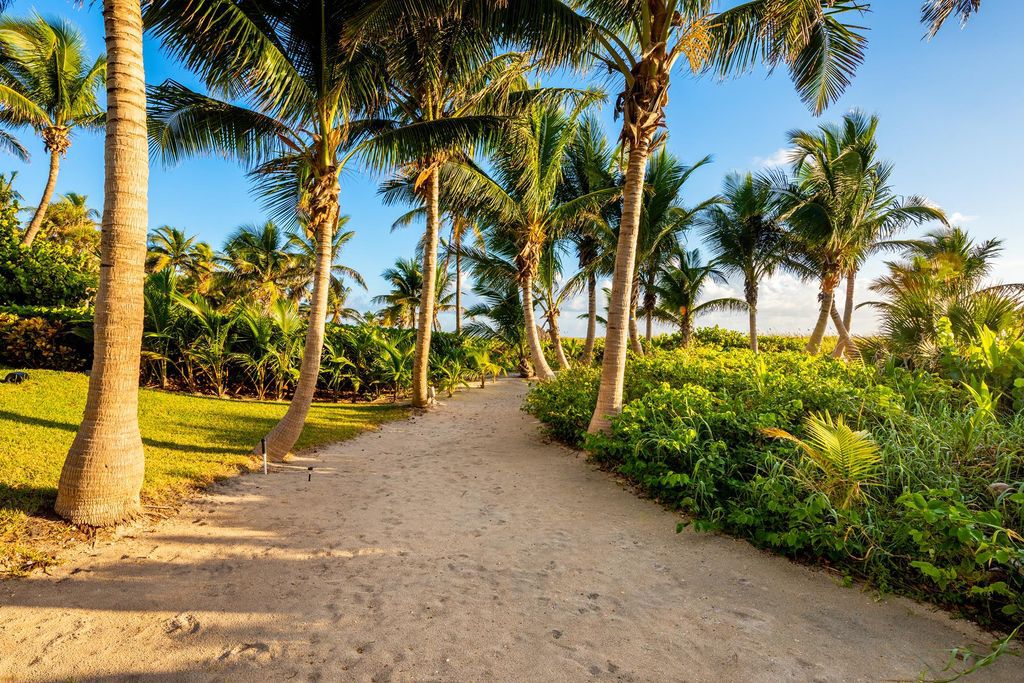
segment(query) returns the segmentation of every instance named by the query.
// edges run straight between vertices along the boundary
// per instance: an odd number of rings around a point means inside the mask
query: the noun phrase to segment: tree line
[[[318,376],[327,312],[332,235],[339,218],[339,174],[354,157],[410,180],[426,216],[422,269],[424,277],[413,364],[413,403],[426,404],[443,179],[447,168],[472,159],[472,152],[506,130],[510,121],[558,93],[530,86],[527,75],[537,69],[573,64],[581,68],[597,63],[620,79],[615,108],[622,121],[624,178],[599,397],[590,430],[607,429],[608,416],[620,410],[643,193],[649,157],[657,149],[675,64],[728,77],[759,62],[786,67],[803,101],[819,113],[844,90],[864,56],[864,30],[853,23],[868,4],[831,0],[755,0],[715,12],[711,0],[586,0],[570,4],[555,0],[496,3],[471,0],[248,2],[221,0],[152,0],[145,5],[147,29],[207,87],[204,94],[172,81],[146,91],[142,54],[143,6],[136,0],[104,0],[107,99],[103,228],[95,320],[95,355],[83,422],[70,451],[58,488],[57,512],[77,523],[109,524],[137,514],[144,461],[137,419],[137,394],[143,323],[149,144],[168,160],[215,151],[240,160],[272,212],[300,218],[314,237],[317,253],[301,367],[288,413],[266,438],[273,458],[284,457],[296,441],[309,408]],[[59,126],[31,122],[32,111],[16,97],[7,95],[1,103],[8,123],[49,131],[58,157],[64,150]],[[523,223],[528,232],[515,258],[522,273],[533,274],[547,225],[534,216]],[[923,17],[935,29],[956,11],[969,16],[979,2],[926,2]],[[528,278],[519,283],[524,301],[533,296]],[[580,102],[588,93],[564,93]],[[529,336],[532,315],[524,306]],[[500,52],[511,45],[524,52]]]

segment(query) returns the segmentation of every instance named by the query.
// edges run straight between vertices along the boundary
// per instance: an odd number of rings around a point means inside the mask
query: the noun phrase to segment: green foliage
[[[584,437],[597,392],[597,372],[587,368],[574,369],[532,389],[524,408],[540,419],[555,437],[575,446],[584,442],[597,461],[634,481],[647,494],[691,514],[698,529],[720,529],[796,559],[829,564],[886,590],[896,590],[960,608],[982,620],[1006,623],[1024,604],[1020,586],[1024,433],[1024,416],[985,416],[964,388],[928,373],[850,364],[794,352],[762,353],[697,346],[688,350],[659,350],[628,362],[623,410],[612,422],[610,434]],[[918,493],[928,501],[941,498],[949,513],[907,505]],[[768,435],[790,434],[801,447]],[[829,419],[808,420],[810,414],[830,415]]]
[[[71,335],[72,328],[65,324],[38,317],[23,318],[9,313],[0,312],[0,365],[29,368],[46,368],[68,370],[77,370],[84,369],[86,361],[77,345],[79,341]]]
[[[30,247],[26,248],[21,245],[20,234],[12,227],[0,224],[0,306],[29,306],[74,307],[82,306],[91,300],[98,281],[97,263],[89,253],[74,250],[71,246],[38,240]]]

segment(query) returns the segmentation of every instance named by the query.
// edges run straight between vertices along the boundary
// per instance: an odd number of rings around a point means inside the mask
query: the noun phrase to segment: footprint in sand
[[[164,621],[164,630],[169,635],[181,636],[194,634],[200,630],[201,626],[199,620],[193,615],[187,612],[179,614],[172,618]]]
[[[260,662],[264,662],[268,661],[274,657],[271,648],[268,644],[261,642],[256,642],[252,643],[242,643],[226,651],[219,656],[220,661],[245,659]]]

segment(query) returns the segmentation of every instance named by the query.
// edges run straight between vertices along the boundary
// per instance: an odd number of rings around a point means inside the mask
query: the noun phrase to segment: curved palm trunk
[[[23,238],[22,245],[30,248],[41,228],[42,223],[54,192],[60,167],[60,153],[57,149],[50,152],[49,174],[47,182],[44,188],[43,195]]]
[[[689,347],[692,341],[693,333],[693,319],[691,314],[688,312],[683,315],[681,323],[682,341],[682,347]]]
[[[439,198],[439,176],[437,170],[432,170],[426,181],[426,196],[427,220],[422,268],[423,281],[413,362],[412,383],[412,404],[417,407],[427,407],[429,403],[429,354],[433,322],[435,317],[435,298],[437,267],[437,255],[440,221]]]
[[[108,62],[104,205],[100,272],[94,323],[94,357],[83,420],[68,453],[60,476],[55,511],[73,523],[97,526],[115,524],[137,515],[141,507],[139,496],[144,474],[144,451],[138,425],[138,400],[144,309],[143,289],[147,238],[148,150],[141,8],[139,0],[104,0],[103,11]]]
[[[637,319],[637,311],[639,300],[639,280],[635,279],[633,285],[630,302],[629,327],[629,336],[631,349],[637,355],[644,355],[644,350],[640,340]]]
[[[818,353],[824,336],[833,305],[834,293],[832,289],[823,287],[820,293],[820,303],[819,316],[806,347],[807,353],[814,355]]]
[[[581,360],[582,365],[589,366],[592,362],[596,336],[597,314],[597,278],[593,273],[589,273],[587,277],[588,299],[588,309],[587,328],[585,344]]]
[[[839,336],[836,348],[832,354],[834,358],[840,358],[845,356],[854,357],[860,354],[836,307],[833,301],[830,316]]]
[[[527,274],[522,280],[521,291],[524,316],[524,326],[533,366],[536,377],[543,381],[551,380],[556,376],[546,361],[538,332],[534,314],[534,306],[532,293],[533,285],[533,278],[531,274]]]
[[[615,268],[609,305],[604,354],[602,364],[600,387],[595,411],[588,429],[590,433],[607,431],[610,425],[609,417],[621,411],[625,368],[627,352],[627,337],[640,217],[640,209],[650,141],[649,136],[645,136],[638,144],[630,148],[623,198],[623,210],[616,250]]]
[[[554,311],[548,318],[549,336],[552,346],[555,350],[560,369],[565,370],[570,368],[570,364],[565,354],[561,339],[558,321],[558,312]]]
[[[749,343],[750,348],[755,354],[759,352],[757,322],[758,283],[749,279],[745,283],[746,302],[748,307]]]
[[[844,310],[842,320],[848,334],[849,334],[852,327],[852,318],[855,305],[855,293],[856,271],[851,271],[847,274]],[[846,342],[840,338],[834,356],[838,357],[847,350]]]
[[[337,223],[339,212],[339,188],[336,175],[331,173],[318,179],[312,190],[311,201],[314,230],[317,242],[316,263],[309,309],[308,323],[299,377],[286,414],[266,436],[267,457],[278,462],[286,459],[300,436],[313,401],[319,376],[327,316],[332,260],[332,234]],[[258,452],[259,444],[253,452]]]

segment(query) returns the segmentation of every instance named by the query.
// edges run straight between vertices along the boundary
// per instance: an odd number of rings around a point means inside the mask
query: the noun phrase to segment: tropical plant
[[[224,265],[229,290],[233,290],[234,298],[243,299],[250,298],[268,307],[280,299],[288,297],[292,288],[296,285],[298,275],[294,255],[289,249],[292,239],[271,220],[261,225],[247,224],[239,227],[227,238],[221,259]]]
[[[470,348],[467,353],[472,369],[477,375],[480,381],[480,388],[486,388],[487,375],[491,375],[492,381],[496,381],[498,375],[503,369],[501,365],[493,361],[491,355],[491,351],[485,348]]]
[[[381,354],[379,358],[383,383],[390,387],[393,395],[393,399],[396,403],[401,391],[409,387],[412,377],[412,362],[415,348],[413,344],[398,342],[380,341]]]
[[[232,358],[230,347],[231,333],[236,317],[229,312],[225,313],[216,309],[208,299],[196,294],[186,297],[176,293],[173,296],[175,302],[189,312],[198,324],[199,334],[188,342],[183,353],[204,372],[219,398],[226,396],[228,365]]]
[[[86,195],[70,192],[60,197],[57,201],[51,203],[46,212],[40,233],[47,241],[68,246],[74,251],[85,253],[98,258],[99,252],[100,233],[97,226],[100,217],[98,211],[89,207]]]
[[[438,388],[445,392],[449,398],[453,396],[456,390],[460,387],[469,387],[470,369],[462,363],[461,359],[455,358],[448,358],[441,362],[437,368],[435,375],[438,382]]]
[[[154,145],[168,161],[209,153],[225,154],[247,166],[260,194],[277,219],[303,222],[316,239],[317,255],[300,377],[287,413],[266,437],[267,453],[275,461],[286,457],[299,437],[312,402],[319,373],[329,297],[333,236],[339,217],[339,175],[352,155],[348,150],[379,125],[360,117],[380,103],[381,55],[365,34],[353,32],[353,20],[366,8],[364,2],[315,0],[238,3],[228,0],[153,0],[147,4],[147,25],[168,51],[198,75],[210,91],[225,98],[202,94],[171,80],[152,90],[150,135]]]
[[[148,240],[147,269],[152,273],[158,273],[168,269],[179,276],[190,273],[195,269],[196,260],[199,256],[196,247],[198,243],[196,236],[189,236],[182,230],[168,225],[164,225],[157,228],[150,233]]]
[[[880,326],[891,353],[913,365],[933,367],[942,346],[966,347],[979,339],[980,331],[986,328],[998,334],[1020,331],[1024,312],[1024,284],[995,284],[988,282],[996,258],[1002,251],[1002,240],[992,239],[977,243],[961,228],[945,228],[927,233],[923,238],[905,242],[904,260],[887,263],[888,273],[872,282],[871,290],[885,299],[864,303],[880,312]],[[944,334],[950,338],[948,342],[941,341]]]
[[[580,96],[579,104],[569,112],[554,104],[543,102],[532,107],[529,113],[503,131],[488,160],[494,171],[490,174],[477,167],[466,168],[460,177],[458,205],[475,218],[502,244],[501,252],[513,258],[515,280],[519,286],[524,316],[525,334],[535,373],[540,380],[551,379],[554,375],[546,361],[535,321],[534,286],[545,252],[551,240],[566,236],[571,223],[585,212],[593,211],[617,192],[614,188],[599,190],[562,202],[558,193],[570,145],[574,142],[583,112],[597,97],[596,92]],[[484,267],[486,260],[476,259],[476,271]]]
[[[103,262],[95,304],[93,361],[83,419],[64,464],[59,481],[55,509],[58,514],[76,524],[111,525],[135,516],[140,512],[140,494],[144,472],[144,453],[138,425],[138,391],[143,330],[143,290],[147,224],[149,153],[146,136],[145,79],[143,64],[141,4],[136,0],[102,0],[107,57],[107,110],[104,164],[104,203],[101,251]]]
[[[713,259],[725,273],[735,273],[743,277],[744,299],[747,305],[749,328],[749,343],[751,350],[758,353],[757,309],[760,281],[773,275],[786,262],[788,245],[784,226],[780,220],[778,203],[771,180],[748,173],[743,175],[732,173],[724,179],[721,203],[709,207],[703,214],[704,239],[710,244]]]
[[[816,132],[794,131],[790,133],[795,181],[779,190],[784,216],[791,229],[791,241],[797,252],[796,270],[819,283],[819,315],[807,345],[808,353],[818,353],[830,317],[840,337],[837,355],[845,349],[855,351],[847,323],[852,322],[854,283],[857,271],[866,258],[889,243],[885,241],[907,226],[931,220],[946,221],[943,212],[918,195],[903,200],[893,194],[889,185],[892,166],[876,159],[878,118],[855,111],[845,114],[840,125],[824,124]],[[835,290],[844,276],[847,280],[847,303],[843,317],[839,316],[834,300]]]
[[[725,274],[716,261],[703,262],[699,249],[688,250],[677,244],[671,253],[666,267],[661,271],[659,279],[654,287],[658,303],[653,314],[662,321],[679,326],[682,346],[688,346],[692,338],[695,318],[703,314],[725,310],[744,310],[747,304],[740,299],[725,297],[700,302],[703,290],[711,283],[725,284],[726,280]]]
[[[340,217],[332,238],[332,259],[328,306],[334,323],[339,323],[342,319],[354,317],[354,312],[344,306],[350,289],[345,284],[349,279],[365,290],[366,284],[362,276],[357,270],[339,262],[340,255],[343,248],[355,235],[355,230],[341,230],[350,220],[350,216],[344,215]],[[292,299],[308,298],[316,269],[317,253],[315,237],[305,229],[298,231],[288,231],[288,246],[294,262],[294,276],[297,282],[292,288],[290,295]]]
[[[482,281],[478,279],[475,283],[473,293],[479,301],[467,308],[466,315],[469,321],[465,327],[465,332],[469,337],[499,344],[511,358],[504,359],[511,362],[501,363],[503,367],[515,367],[524,378],[529,375],[528,356],[523,310],[516,282]]]
[[[500,115],[511,90],[517,89],[530,63],[525,55],[514,53],[495,55],[493,40],[475,13],[457,11],[459,3],[448,1],[418,10],[392,13],[386,2],[370,13],[385,37],[383,49],[390,57],[384,79],[392,101],[386,115],[390,128],[364,145],[367,158],[379,169],[399,169],[399,175],[412,182],[414,195],[425,211],[426,227],[421,246],[423,281],[418,309],[412,397],[413,406],[425,407],[428,403],[429,353],[434,311],[438,250],[441,220],[441,168],[453,158],[459,158],[496,131],[503,121]]]
[[[809,414],[804,423],[805,438],[799,438],[782,429],[765,427],[762,431],[766,435],[791,441],[799,447],[813,473],[803,478],[813,489],[825,494],[834,505],[844,510],[864,501],[867,495],[865,489],[877,483],[882,460],[879,447],[867,431],[853,431],[841,414],[834,418],[827,412],[819,414]]]
[[[856,27],[842,22],[847,14],[866,9],[864,4],[846,0],[752,0],[715,13],[713,1],[645,0],[585,0],[579,5],[594,20],[593,47],[599,61],[623,81],[615,112],[624,118],[620,138],[627,159],[626,163],[621,224],[618,235],[599,397],[589,431],[607,431],[610,417],[621,410],[630,312],[645,173],[657,131],[663,125],[672,71],[679,59],[685,59],[693,73],[707,69],[723,76],[744,72],[758,62],[786,65],[802,99],[818,114],[840,95],[862,59],[865,40]]]
[[[24,19],[0,17],[0,124],[16,128],[31,128],[39,135],[50,158],[48,177],[39,203],[24,233],[23,244],[30,247],[40,230],[56,185],[61,159],[67,153],[74,131],[79,128],[94,129],[103,125],[104,116],[96,95],[106,79],[107,63],[105,56],[89,61],[83,35],[68,21],[49,21],[37,15]]]
[[[423,276],[416,258],[398,258],[393,266],[383,270],[381,277],[391,285],[391,291],[373,298],[373,303],[385,306],[383,313],[386,324],[402,327],[415,328],[421,321],[421,317],[416,314],[422,301]],[[429,324],[437,326],[437,313],[450,310],[452,306],[451,281],[451,273],[445,270],[443,264],[436,266],[434,295],[433,314]]]

